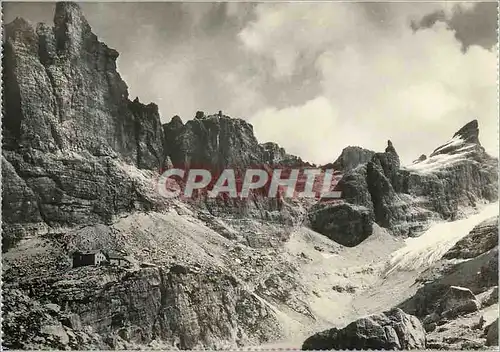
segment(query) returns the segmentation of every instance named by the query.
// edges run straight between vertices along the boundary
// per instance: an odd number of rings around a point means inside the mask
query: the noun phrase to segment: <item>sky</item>
[[[378,151],[384,151],[388,139],[392,141],[404,164],[408,164],[422,154],[428,154],[445,142],[464,124],[474,119],[479,121],[481,143],[489,153],[498,156],[497,59],[497,3],[457,2],[379,2],[348,3],[344,2],[201,3],[92,3],[81,3],[82,10],[99,39],[119,52],[118,69],[128,86],[131,100],[137,96],[144,103],[154,102],[158,105],[164,123],[177,114],[185,121],[193,118],[198,109],[212,114],[222,110],[225,115],[250,121],[260,142],[272,141],[308,161],[321,164],[334,161],[345,146],[354,145]],[[4,21],[9,22],[18,16],[34,22],[52,23],[54,3],[8,3],[4,2]]]

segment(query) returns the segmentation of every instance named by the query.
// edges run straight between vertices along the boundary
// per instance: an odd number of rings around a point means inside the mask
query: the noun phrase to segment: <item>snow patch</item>
[[[435,150],[433,153],[436,154],[445,149],[451,147],[457,147],[465,143],[465,141],[458,136],[456,136],[450,140],[445,144]]]
[[[413,171],[421,174],[430,173],[434,172],[453,165],[459,162],[466,160],[468,153],[467,154],[468,147],[464,147],[460,149],[466,151],[462,153],[452,154],[441,154],[435,155],[423,161],[410,165],[403,167],[409,171]]]
[[[439,259],[461,239],[467,235],[478,224],[487,219],[499,214],[498,202],[484,206],[478,213],[467,218],[451,222],[438,223],[434,224],[420,236],[416,238],[409,238],[405,240],[406,246],[401,249],[394,252],[389,262],[386,272],[386,276],[397,271],[423,271]]]

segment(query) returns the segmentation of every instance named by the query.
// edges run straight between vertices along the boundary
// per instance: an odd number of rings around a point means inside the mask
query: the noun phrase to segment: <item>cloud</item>
[[[263,109],[253,116],[250,121],[253,125],[257,137],[260,142],[272,141],[277,143],[282,146],[286,146],[288,153],[299,155],[305,160],[326,161],[331,160],[332,154],[329,148],[324,148],[335,139],[337,119],[338,113],[327,98],[323,97],[318,97],[299,106],[292,106],[279,110],[275,108],[271,107]]]
[[[303,65],[307,65],[312,61],[320,75],[322,89],[317,98],[302,105],[281,109],[265,108],[250,119],[258,136],[272,137],[286,148],[316,162],[326,162],[334,160],[344,146],[355,144],[375,150],[382,150],[387,139],[391,139],[405,162],[410,162],[421,153],[428,153],[448,139],[462,125],[475,118],[479,119],[482,142],[489,152],[497,155],[496,52],[472,45],[465,54],[453,30],[440,21],[429,28],[413,31],[410,25],[412,20],[438,9],[436,4],[384,4],[379,7],[367,7],[360,4],[334,4],[264,5],[257,9],[257,18],[240,32],[240,38],[250,51],[274,60],[276,77],[291,75]],[[457,7],[446,3],[445,15],[450,17]],[[298,140],[305,142],[301,151],[297,144]],[[467,11],[475,7],[461,7],[459,11]],[[271,121],[281,121],[277,124],[269,125]],[[289,126],[296,128],[299,132],[293,132]],[[322,141],[316,141],[320,134]]]

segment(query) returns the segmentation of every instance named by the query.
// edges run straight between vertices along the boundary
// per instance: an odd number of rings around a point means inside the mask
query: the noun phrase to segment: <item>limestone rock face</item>
[[[251,191],[248,198],[229,199],[224,197],[210,198],[198,194],[195,201],[200,207],[205,208],[212,216],[220,216],[231,214],[239,218],[246,216],[270,221],[274,219],[282,223],[290,223],[290,218],[300,219],[303,217],[297,217],[297,211],[283,202],[281,194],[268,197],[267,193],[270,182],[273,167],[284,169],[307,167],[312,165],[303,161],[298,157],[289,154],[275,143],[259,144],[254,134],[252,125],[241,119],[232,118],[221,114],[211,115],[205,115],[200,112],[195,119],[188,121],[184,124],[179,116],[174,116],[169,123],[163,125],[167,158],[172,161],[172,166],[186,170],[199,168],[211,171],[213,185],[222,171],[229,168],[235,171],[237,183],[242,184],[245,170],[252,168],[256,168],[266,171],[269,177],[265,190]]]
[[[84,326],[92,326],[93,334],[86,340],[95,339],[104,348],[124,348],[140,345],[144,346],[155,340],[162,341],[165,345],[185,349],[192,349],[203,346],[216,349],[226,345],[242,345],[250,343],[259,343],[279,332],[278,323],[268,307],[264,305],[232,277],[217,271],[201,273],[181,265],[173,265],[168,268],[145,268],[134,272],[114,271],[85,267],[59,278],[53,277],[43,288],[35,283],[24,282],[21,287],[25,291],[36,292],[39,301],[53,301],[64,302],[64,312],[46,313],[28,308],[31,315],[39,314],[41,332],[32,331],[33,336],[51,335],[42,329],[47,326],[55,327],[65,335],[86,335]],[[25,343],[29,345],[31,336],[26,336],[24,341],[17,336],[24,321],[20,315],[23,311],[17,311],[20,301],[18,297],[6,302],[7,325],[9,329],[10,347]],[[77,340],[71,341],[65,336],[54,341],[55,348],[61,348],[73,344],[81,348]],[[42,305],[25,297],[16,289],[7,289],[8,298],[16,293],[31,305]],[[217,305],[221,310],[213,309]],[[73,315],[65,316],[71,311]]]
[[[126,160],[136,164],[138,158],[137,149],[142,140],[136,138],[136,125],[142,114],[136,111],[142,107],[136,106],[133,113],[129,107],[127,87],[116,70],[117,52],[98,41],[78,6],[72,3],[57,3],[53,28],[43,24],[38,25],[36,29],[22,19],[17,19],[5,27],[4,60],[6,80],[5,91],[6,114],[5,120],[7,147],[29,147],[43,151],[54,151],[62,149],[85,150],[96,156],[118,154]],[[152,142],[162,148],[163,135],[155,135]],[[159,124],[159,115],[153,117],[154,125]],[[147,124],[143,124],[144,128],[148,128]]]
[[[98,41],[78,6],[72,3],[57,3],[53,28],[41,23],[35,28],[23,19],[18,19],[5,26],[4,59],[5,72],[4,83],[5,94],[4,139],[4,148],[22,155],[32,149],[42,152],[53,153],[64,151],[84,152],[97,157],[107,156],[127,161],[144,168],[160,168],[164,157],[163,138],[157,107],[153,104],[146,106],[136,100],[132,103],[128,99],[127,87],[116,70],[117,52]]]
[[[147,105],[141,104],[137,97],[133,102],[129,103],[129,108],[133,115],[135,124],[134,129],[137,146],[137,166],[142,169],[157,170],[165,166],[164,137],[157,105],[152,103]]]
[[[116,70],[117,52],[98,41],[78,6],[72,3],[57,3],[53,27],[41,24],[35,28],[23,19],[18,19],[5,26],[4,57],[4,115],[2,168],[3,184],[3,250],[30,233],[43,232],[49,226],[68,226],[110,220],[113,215],[135,209],[151,209],[152,204],[136,185],[121,169],[121,164],[127,162],[142,168],[157,170],[162,166],[164,158],[163,136],[157,107],[153,104],[145,106],[137,100],[130,103],[126,85]]]
[[[416,317],[406,314],[399,309],[394,309],[386,312],[359,319],[340,329],[335,328],[318,333],[308,338],[302,345],[302,350],[334,350],[348,349],[365,350],[369,349],[380,350],[392,350],[425,349],[426,343],[425,332],[420,322]]]
[[[498,217],[494,217],[481,223],[472,230],[469,235],[466,236],[456,243],[443,257],[443,259],[466,259],[473,258],[492,249],[498,245]]]

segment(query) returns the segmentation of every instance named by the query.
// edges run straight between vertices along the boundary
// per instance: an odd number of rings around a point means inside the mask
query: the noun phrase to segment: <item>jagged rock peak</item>
[[[371,159],[375,153],[374,151],[357,146],[348,146],[343,149],[340,156],[332,163],[327,164],[321,167],[324,169],[331,168],[335,170],[346,172],[355,168],[359,165],[363,164],[371,160]]]
[[[441,154],[446,154],[469,153],[467,154],[474,153],[480,155],[484,154],[484,149],[481,145],[478,137],[479,133],[478,122],[477,120],[473,120],[465,125],[461,128],[453,135],[452,139],[443,145],[439,147],[434,150],[430,157]]]
[[[170,124],[180,125],[184,125],[184,123],[182,121],[181,117],[177,115],[173,116],[170,122]]]
[[[474,143],[480,145],[479,138],[478,139],[479,134],[478,121],[475,119],[465,125],[460,129],[453,135],[453,138],[458,137],[469,143]]]
[[[388,144],[385,150],[386,153],[393,153],[397,155],[397,153],[391,141],[389,139],[387,143]]]
[[[74,2],[57,2],[56,5],[54,17],[54,23],[57,25],[63,25],[71,23],[76,26],[83,27],[90,29],[90,27],[80,8],[78,4]]]

